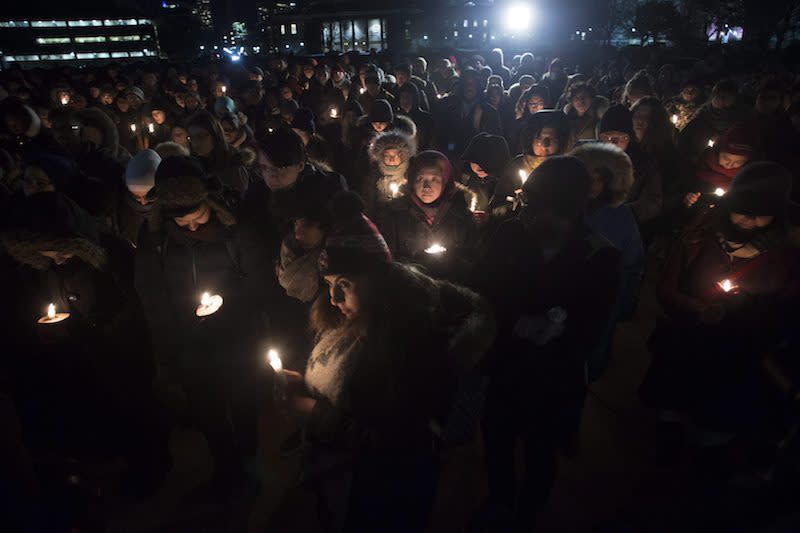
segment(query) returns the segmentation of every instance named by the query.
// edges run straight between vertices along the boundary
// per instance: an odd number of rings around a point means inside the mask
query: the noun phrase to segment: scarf
[[[307,363],[304,378],[306,385],[315,397],[326,399],[335,406],[341,406],[347,403],[346,392],[351,381],[353,370],[357,364],[362,342],[360,338],[352,334],[351,329],[346,326],[324,332],[320,336]]]
[[[287,295],[303,302],[311,302],[317,294],[319,287],[319,277],[318,262],[321,250],[317,249],[300,254],[296,252],[285,241],[281,244],[280,257],[278,268],[278,280],[280,284],[286,291]]]

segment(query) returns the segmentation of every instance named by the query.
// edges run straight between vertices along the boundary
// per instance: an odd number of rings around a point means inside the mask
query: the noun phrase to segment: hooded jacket
[[[416,153],[416,144],[412,137],[398,130],[388,130],[377,135],[368,148],[368,153],[371,165],[371,179],[365,184],[360,192],[369,213],[379,206],[384,205],[392,199],[401,195],[405,192],[407,182],[406,175],[410,160]],[[390,149],[398,150],[401,164],[393,167],[385,165],[383,157],[384,151]]]

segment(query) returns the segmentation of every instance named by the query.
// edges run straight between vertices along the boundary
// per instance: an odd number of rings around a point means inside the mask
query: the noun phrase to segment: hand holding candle
[[[66,106],[70,103],[70,98],[68,94],[64,93],[60,96],[60,102],[62,106]]]
[[[729,293],[738,289],[738,285],[737,285],[729,279],[725,279],[717,282],[717,286],[725,293]]]
[[[677,114],[673,114],[671,117],[671,121],[673,125],[677,125],[679,118]]]
[[[707,146],[710,148],[713,148],[715,144],[714,140],[713,139],[709,139],[707,142]]]
[[[225,95],[227,91],[227,86],[223,85],[221,86],[221,90],[223,94],[224,95]]]
[[[330,118],[334,119],[338,118],[339,114],[338,110],[336,107],[332,107],[330,110]]]
[[[528,173],[523,169],[519,169],[518,171],[518,175],[523,185],[525,184],[528,178]]]
[[[130,128],[131,132],[135,134],[136,132],[136,124],[132,124],[134,123],[130,124]]]
[[[424,250],[425,253],[433,255],[438,255],[443,253],[447,251],[445,247],[438,243],[434,243],[428,248]]]
[[[154,123],[149,123],[148,126],[148,130],[150,134],[154,134],[155,132],[155,127]]]
[[[217,294],[212,295],[206,291],[201,297],[200,304],[196,309],[196,316],[203,317],[216,313],[222,306],[223,302],[223,298]]]
[[[398,195],[400,186],[396,182],[392,182],[389,186],[392,198],[396,198]]]
[[[52,324],[60,322],[68,318],[71,315],[68,313],[57,313],[56,308],[54,303],[49,303],[47,310],[46,315],[39,318],[37,322],[40,324]]]

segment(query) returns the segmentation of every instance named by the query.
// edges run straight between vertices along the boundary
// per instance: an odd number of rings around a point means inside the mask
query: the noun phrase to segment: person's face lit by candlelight
[[[270,190],[278,190],[287,188],[294,184],[297,180],[304,167],[304,163],[282,167],[278,167],[271,162],[260,150],[257,157],[258,164],[262,177]]]
[[[154,201],[147,197],[148,191],[138,191],[140,190],[134,191],[129,189],[129,192],[134,199],[141,205],[144,206],[148,205]]]
[[[151,111],[151,115],[153,119],[154,122],[158,125],[163,125],[166,120],[166,113],[162,110],[157,110],[155,109]]]
[[[636,109],[632,116],[633,123],[632,124],[637,140],[642,141],[648,129],[651,119],[652,109],[647,105],[639,105]]]
[[[112,93],[108,92],[104,92],[101,96],[101,102],[105,105],[111,105],[114,101],[114,96]]]
[[[443,177],[439,171],[434,169],[421,169],[415,178],[413,187],[415,195],[425,204],[430,204],[438,200],[441,196],[443,191],[444,183]]]
[[[375,131],[379,133],[384,131],[388,128],[389,124],[388,122],[372,122],[371,125],[374,131]]]
[[[184,128],[179,126],[175,126],[172,130],[171,135],[171,140],[176,143],[188,148],[189,142],[188,131]]]
[[[755,231],[766,227],[770,225],[775,218],[772,216],[756,216],[743,214],[734,212],[729,215],[731,223],[743,230],[748,231]]]
[[[748,156],[732,154],[721,150],[718,155],[718,162],[721,167],[730,170],[737,169],[743,167],[749,160]]]
[[[189,134],[192,154],[202,157],[208,157],[214,152],[214,145],[211,133],[203,128],[193,126],[189,128]]]
[[[552,127],[545,127],[540,132],[533,140],[532,147],[534,155],[541,157],[547,157],[558,153],[560,146],[557,134],[556,129]]]
[[[687,85],[682,89],[681,94],[681,98],[686,102],[694,102],[699,96],[700,91],[698,86],[692,85]]]
[[[324,238],[324,234],[320,225],[311,221],[306,218],[301,218],[294,221],[294,235],[295,239],[300,245],[303,250],[310,250],[318,248],[322,245]]]
[[[122,96],[123,97],[118,97],[116,100],[116,105],[119,111],[123,113],[127,113],[130,109],[130,105],[128,100],[126,97]]]
[[[396,167],[402,164],[402,159],[400,155],[400,150],[392,148],[388,148],[383,151],[383,162],[385,166],[390,167]]]
[[[194,232],[198,230],[203,225],[209,222],[211,214],[210,207],[205,203],[195,210],[180,217],[173,217],[174,222],[181,228]]]
[[[541,96],[535,95],[529,98],[526,103],[528,113],[533,114],[545,108],[545,101]]]
[[[599,138],[602,142],[612,144],[624,151],[628,148],[630,142],[630,138],[629,134],[623,132],[617,131],[607,131],[609,132],[604,132],[599,135]]]
[[[280,95],[283,100],[288,101],[292,100],[294,98],[292,90],[287,86],[283,86],[280,91]]]
[[[357,291],[357,283],[354,279],[341,275],[327,275],[323,278],[328,286],[331,304],[339,309],[342,314],[347,320],[351,320],[356,317],[361,308],[361,301]]]
[[[46,250],[38,252],[43,256],[52,259],[54,263],[58,265],[62,265],[74,257],[74,254],[68,252],[64,252],[56,250]]]
[[[225,119],[220,122],[227,145],[232,145],[237,139],[238,132],[235,124],[230,120]]]
[[[590,92],[584,89],[585,90],[578,90],[573,96],[571,100],[571,104],[579,116],[583,116],[587,112],[591,106],[593,102],[592,96]]]

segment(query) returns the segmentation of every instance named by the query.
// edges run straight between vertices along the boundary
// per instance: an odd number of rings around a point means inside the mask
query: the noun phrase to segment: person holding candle
[[[154,364],[144,312],[133,288],[131,246],[113,235],[100,233],[90,214],[58,192],[41,192],[11,205],[0,238],[5,251],[19,267],[5,272],[3,280],[4,307],[7,312],[3,319],[4,369],[12,372],[13,394],[19,408],[28,445],[39,452],[96,460],[125,458],[129,488],[148,494],[160,485],[170,463],[163,412],[153,393]],[[36,322],[51,302],[56,313],[70,313],[67,319],[53,324]]]
[[[584,164],[573,156],[552,156],[537,167],[523,187],[526,203],[519,217],[503,223],[494,234],[475,276],[475,284],[496,310],[498,330],[494,345],[484,365],[490,378],[483,424],[489,495],[481,520],[489,531],[531,531],[537,515],[546,502],[555,480],[558,450],[569,446],[577,434],[585,393],[585,359],[601,346],[606,328],[612,317],[620,273],[620,252],[584,222],[584,214],[589,203],[592,179]],[[525,452],[525,478],[519,491],[516,484],[515,445],[518,438],[522,440]]]
[[[520,139],[521,149],[513,160],[511,166],[523,171],[526,176],[547,158],[556,155],[562,154],[566,151],[569,138],[569,124],[566,116],[561,110],[548,110],[537,111],[529,119],[520,132]]]
[[[442,153],[434,151],[424,151],[412,158],[407,172],[408,194],[392,201],[380,215],[379,226],[393,254],[401,260],[419,263],[430,269],[431,275],[445,279],[464,280],[475,261],[479,237],[476,223],[463,194],[459,193],[454,181],[452,167],[449,161]],[[447,249],[446,253],[433,255],[424,252],[434,244],[438,244]]]
[[[773,162],[755,162],[742,168],[715,209],[705,212],[694,221],[674,244],[659,282],[657,294],[668,319],[660,322],[648,343],[654,359],[640,388],[640,394],[645,403],[659,411],[665,442],[678,443],[688,425],[694,427],[695,444],[726,444],[734,434],[756,434],[761,415],[748,406],[749,396],[760,374],[760,355],[776,350],[786,332],[797,327],[792,320],[800,294],[800,242],[788,219],[789,199],[792,177],[786,169]],[[672,448],[663,452],[679,453],[679,449]]]
[[[597,138],[597,128],[601,118],[609,108],[610,104],[607,98],[596,94],[593,88],[585,82],[579,82],[570,85],[565,95],[567,102],[564,107],[564,111],[570,124],[570,137],[568,145],[572,147],[580,140]]]
[[[516,152],[522,152],[523,148],[522,141],[520,137],[531,116],[537,112],[546,109],[551,109],[552,105],[549,90],[545,85],[535,84],[520,94],[516,102],[514,113],[514,119],[513,123],[509,122],[504,126],[504,131],[512,150]]]
[[[123,177],[123,182],[115,190],[109,216],[111,226],[116,234],[136,246],[143,225],[152,225],[158,213],[153,199],[148,198],[148,194],[155,184],[155,173],[162,159],[154,150],[147,149],[140,152],[129,161]]]
[[[147,197],[156,200],[160,216],[142,233],[136,253],[135,275],[136,287],[147,315],[159,365],[159,385],[164,390],[180,390],[186,402],[174,399],[171,406],[205,434],[215,462],[215,473],[209,487],[223,499],[246,484],[244,461],[255,453],[257,409],[255,394],[259,387],[257,370],[263,362],[257,348],[267,332],[269,306],[277,296],[279,289],[271,276],[263,276],[271,270],[261,236],[244,224],[239,224],[197,162],[188,157],[174,156],[161,161],[155,175],[155,186]],[[221,297],[224,303],[217,311],[199,319],[196,311],[204,293]]]
[[[683,202],[686,207],[692,207],[699,199],[701,194],[707,194],[719,188],[727,191],[736,174],[750,161],[756,157],[756,132],[751,131],[752,127],[745,124],[737,124],[728,130],[714,147],[707,147],[695,173],[695,189],[685,195]]]
[[[686,126],[696,115],[704,101],[703,92],[703,85],[694,79],[690,79],[683,83],[679,94],[664,103],[669,115],[677,115],[677,121],[673,124],[680,133]],[[662,95],[663,99],[668,95]]]
[[[459,381],[476,367],[491,342],[495,324],[481,299],[473,292],[443,281],[437,281],[408,266],[394,262],[385,241],[362,211],[358,199],[346,194],[334,200],[334,222],[318,264],[327,286],[313,305],[311,321],[316,343],[303,373],[285,371],[290,383],[289,403],[292,413],[305,419],[310,449],[310,466],[339,465],[331,475],[321,474],[317,487],[325,527],[332,531],[420,531],[425,529],[439,475],[439,450],[453,441],[456,424],[451,411]],[[432,420],[444,431],[432,433]],[[468,438],[474,436],[474,421]]]
[[[393,199],[405,194],[407,181],[406,174],[411,158],[415,156],[417,149],[416,144],[412,137],[398,130],[388,130],[377,135],[368,147],[368,154],[370,161],[370,174],[359,192],[367,207],[367,212],[374,213],[383,208]]]
[[[371,103],[366,116],[361,117],[358,122],[359,127],[362,135],[362,143],[365,150],[378,134],[385,131],[398,130],[415,139],[417,133],[416,126],[412,119],[403,115],[395,115],[391,105],[387,100],[378,99]]]
[[[148,146],[152,148],[163,142],[169,142],[172,123],[170,115],[172,110],[172,105],[171,107],[166,99],[157,94],[151,101],[148,106],[150,118],[153,131],[148,133]]]

